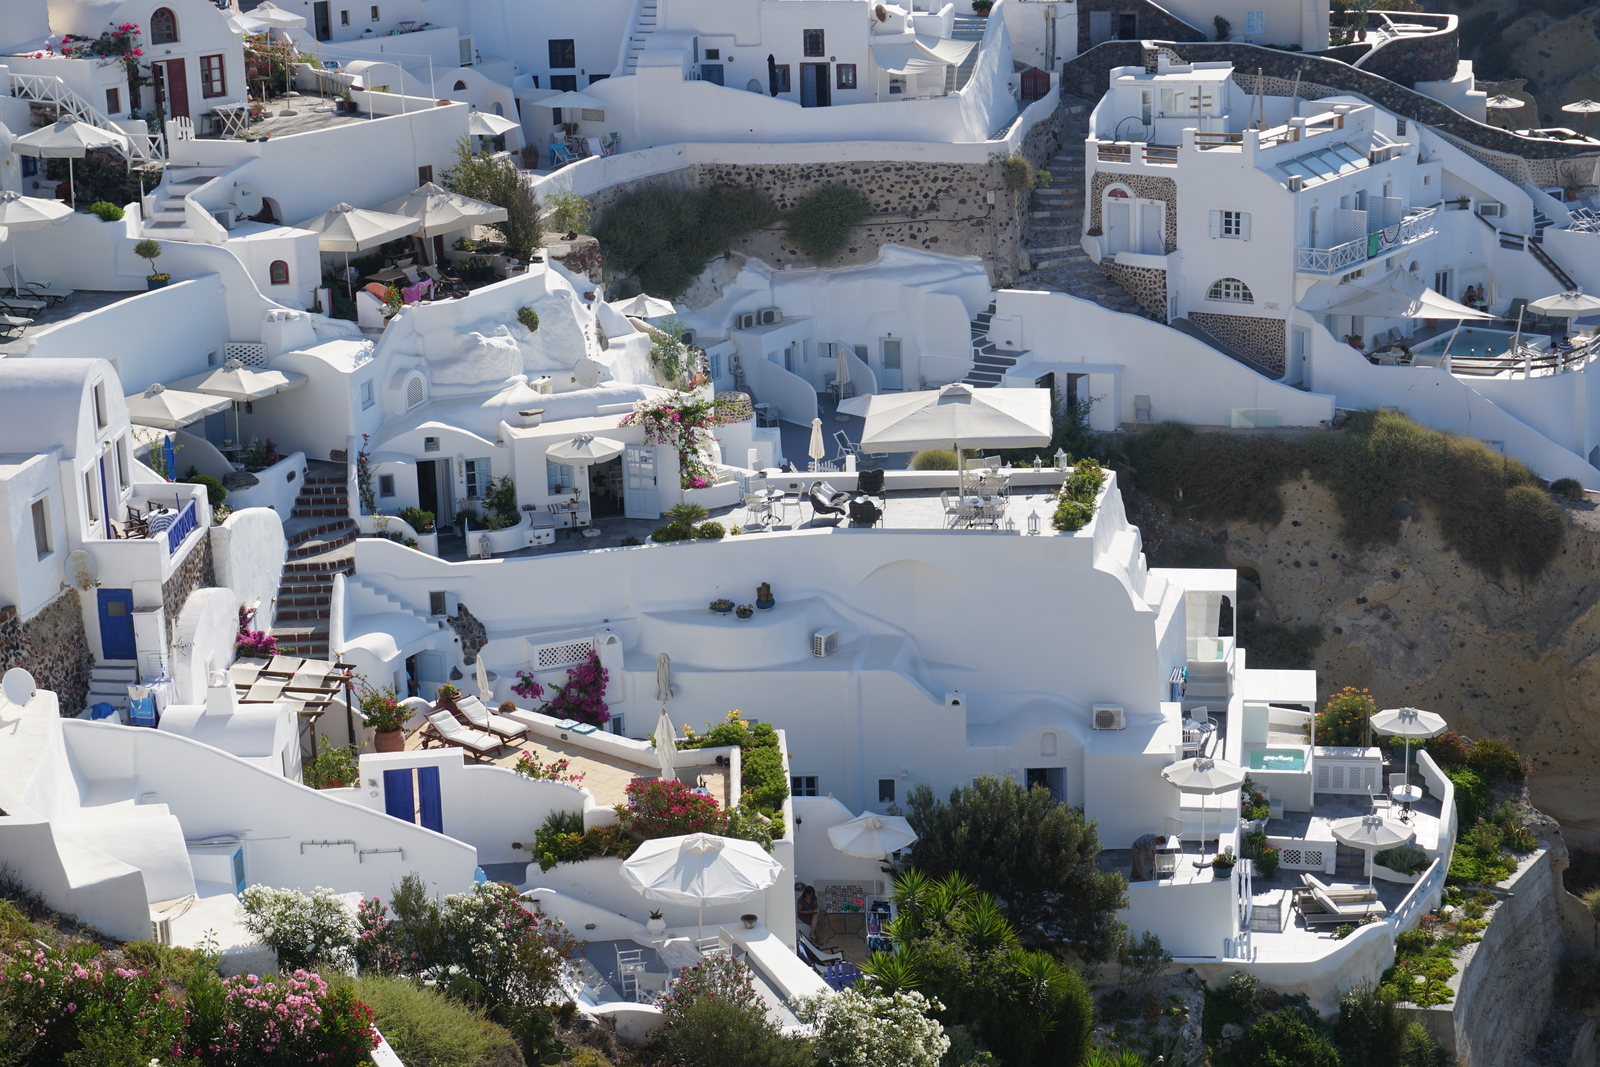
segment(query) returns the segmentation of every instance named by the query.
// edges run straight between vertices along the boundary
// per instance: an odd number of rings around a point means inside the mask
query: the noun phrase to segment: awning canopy
[[[200,393],[168,388],[161,384],[154,384],[141,393],[126,398],[131,423],[169,430],[176,430],[228,409],[232,402],[226,398]]]
[[[423,185],[406,195],[377,206],[376,211],[392,215],[414,218],[420,221],[418,235],[426,238],[453,232],[475,224],[492,224],[506,221],[508,217],[507,209],[451,192],[431,182]]]
[[[891,74],[917,74],[932,71],[945,66],[959,66],[978,43],[973,41],[962,41],[919,34],[903,35],[870,43],[874,61],[879,68]]]
[[[1487,320],[1496,317],[1460,304],[1427,287],[1408,273],[1400,272],[1391,286],[1380,290],[1358,289],[1341,302],[1322,309],[1306,309],[1318,314],[1356,315],[1375,318],[1430,318],[1460,320]]]

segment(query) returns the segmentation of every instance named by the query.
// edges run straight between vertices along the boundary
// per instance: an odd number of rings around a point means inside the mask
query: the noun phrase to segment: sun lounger
[[[1378,896],[1376,888],[1365,885],[1335,885],[1324,883],[1309,872],[1302,872],[1301,877],[1306,888],[1312,890],[1320,890],[1332,900],[1339,903],[1348,903],[1371,900],[1376,900]]]
[[[32,323],[34,319],[6,314],[0,314],[0,332],[8,337],[12,337]]]
[[[53,287],[49,281],[29,281],[15,282],[10,269],[4,269],[6,285],[0,288],[1,291],[35,299],[45,299],[53,305],[73,295],[75,290]]]
[[[1297,890],[1296,901],[1302,916],[1307,925],[1357,923],[1369,916],[1383,917],[1387,912],[1381,901],[1349,902],[1336,902],[1318,889]]]
[[[428,724],[423,727],[423,748],[451,746],[460,748],[475,760],[482,761],[487,753],[492,753],[503,746],[500,740],[467,727],[458,722],[448,710],[439,709],[428,714]]]
[[[514,720],[491,712],[477,696],[464,695],[456,698],[455,704],[470,726],[479,730],[494,734],[508,741],[523,739],[528,731],[528,727]]]

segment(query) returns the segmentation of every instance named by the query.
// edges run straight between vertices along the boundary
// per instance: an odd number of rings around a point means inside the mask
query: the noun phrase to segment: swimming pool
[[[1493,330],[1476,327],[1464,327],[1458,331],[1447,331],[1419,346],[1413,346],[1413,354],[1438,357],[1443,355],[1448,344],[1451,356],[1469,356],[1488,357],[1503,355],[1509,351],[1515,334],[1511,331]],[[1524,342],[1543,348],[1548,345],[1548,337],[1523,333]],[[1451,342],[1452,333],[1456,334]]]
[[[1305,752],[1290,750],[1265,749],[1252,751],[1249,760],[1250,770],[1302,771],[1305,767]]]

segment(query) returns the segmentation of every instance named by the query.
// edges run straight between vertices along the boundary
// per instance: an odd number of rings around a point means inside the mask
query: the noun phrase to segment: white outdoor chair
[[[1379,793],[1369,795],[1374,815],[1387,816],[1393,807],[1392,798],[1386,794]]]
[[[1147,423],[1151,421],[1151,396],[1141,394],[1134,397],[1135,422]]]
[[[1397,788],[1408,786],[1410,784],[1408,775],[1403,773],[1388,775],[1388,781],[1390,790]]]
[[[1171,878],[1176,876],[1177,853],[1165,851],[1157,851],[1155,855],[1154,870],[1155,877],[1158,882],[1163,876]]]
[[[474,726],[480,730],[497,735],[509,741],[525,737],[529,728],[523,724],[490,711],[476,695],[464,694],[456,699],[456,705]]]
[[[425,728],[424,747],[428,747],[429,741],[461,748],[477,759],[502,747],[502,740],[470,729],[460,724],[448,710],[437,710],[428,715],[429,726]]]
[[[748,514],[748,521],[753,523],[769,521],[773,518],[771,505],[770,501],[753,493],[746,493],[743,498],[743,502]]]
[[[701,938],[696,941],[696,946],[704,958],[725,957],[730,955],[731,949],[721,941],[720,935],[713,935]]]
[[[1164,820],[1164,832],[1170,844],[1176,843],[1181,848],[1185,826],[1185,821],[1167,816]]]
[[[1207,706],[1199,706],[1187,713],[1189,718],[1193,721],[1199,723],[1207,723],[1211,721],[1208,708]]]
[[[641,971],[634,975],[636,986],[635,1000],[642,1003],[653,1003],[659,1000],[665,993],[670,977],[669,972],[659,972]]]
[[[625,999],[638,1000],[639,988],[639,977],[645,970],[642,949],[623,950],[617,948],[616,953],[619,990]]]

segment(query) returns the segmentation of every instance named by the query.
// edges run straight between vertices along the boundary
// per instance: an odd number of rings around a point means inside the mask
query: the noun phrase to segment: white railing
[[[1297,248],[1297,270],[1306,273],[1332,274],[1347,270],[1373,258],[1436,234],[1435,217],[1439,208],[1413,208],[1396,224],[1370,231],[1367,235],[1327,248]],[[1375,247],[1371,239],[1375,235],[1378,239]]]
[[[70,89],[60,77],[12,72],[10,76],[10,96],[56,105],[59,115],[115,133],[126,138],[129,144],[129,157],[147,162],[165,158],[164,145],[160,135],[146,136],[131,135],[118,126]]]
[[[1443,855],[1435,859],[1421,879],[1415,884],[1405,898],[1392,914],[1390,920],[1396,932],[1414,927],[1420,916],[1436,905],[1448,868],[1448,856]]]
[[[1306,273],[1333,274],[1353,267],[1367,260],[1367,239],[1361,238],[1328,248],[1297,248],[1297,270]]]

